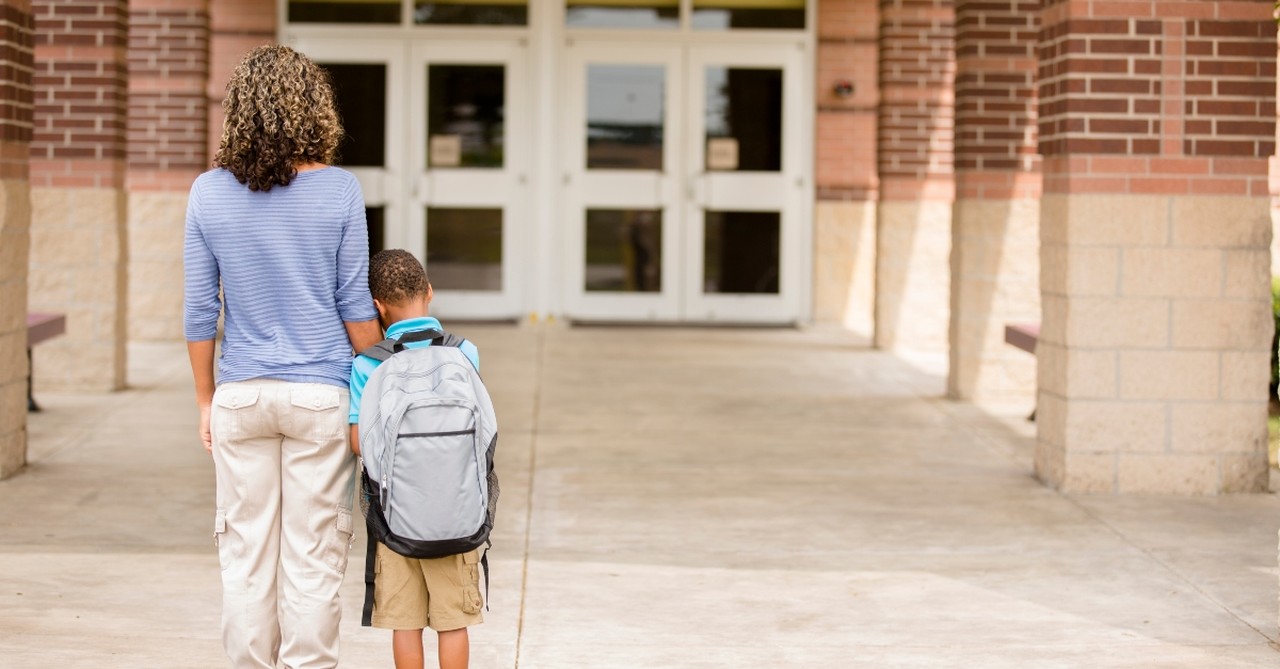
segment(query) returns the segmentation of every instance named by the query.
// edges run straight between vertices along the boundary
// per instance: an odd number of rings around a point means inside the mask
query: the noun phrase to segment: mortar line
[[[540,327],[536,338],[537,346],[533,378],[534,385],[529,456],[529,469],[527,485],[525,530],[520,585],[520,598],[515,646],[515,654],[514,669],[519,669],[521,658],[527,599],[528,573],[531,541],[534,489],[537,456],[537,443],[538,439],[544,362],[546,343],[546,332]]]

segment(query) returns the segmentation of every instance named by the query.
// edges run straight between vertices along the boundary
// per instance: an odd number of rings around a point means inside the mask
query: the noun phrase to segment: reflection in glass
[[[502,290],[502,270],[503,242],[502,209],[461,208],[429,208],[427,212],[427,234],[426,267],[432,286],[438,290],[477,290],[498,291]]]
[[[731,68],[720,66],[706,67],[705,78],[706,140],[720,138],[737,140],[737,166],[726,169],[740,171],[780,171],[782,159],[782,120],[783,72],[778,69]],[[708,168],[715,169],[712,161],[708,161]]]
[[[499,168],[503,165],[505,69],[502,65],[429,65],[428,70],[427,154],[429,167],[462,167]]]
[[[693,0],[693,11],[691,22],[695,30],[767,29],[788,29],[803,30],[805,26],[805,0]]]
[[[401,20],[401,0],[289,0],[288,5],[288,21],[296,23],[325,23],[398,24]]]
[[[780,215],[776,212],[709,211],[705,212],[703,293],[775,294],[779,292],[780,246]]]
[[[444,0],[438,1],[416,0],[414,10],[414,23],[419,24],[450,25],[528,25],[528,5],[526,0]]]
[[[586,213],[586,247],[585,290],[599,292],[661,292],[662,210],[606,209],[588,209]]]
[[[385,208],[381,206],[376,207],[366,207],[365,211],[368,230],[370,256],[386,248],[385,243],[385,237],[384,220]]]
[[[678,29],[680,22],[679,0],[566,0],[566,26],[574,27],[653,29]]]
[[[385,158],[386,82],[386,66],[381,64],[343,64],[321,63],[331,75],[338,108],[345,132],[339,151],[339,163],[346,166],[384,166]]]
[[[587,69],[587,169],[628,169],[661,170],[663,166],[664,99],[665,71],[661,65],[589,65]]]

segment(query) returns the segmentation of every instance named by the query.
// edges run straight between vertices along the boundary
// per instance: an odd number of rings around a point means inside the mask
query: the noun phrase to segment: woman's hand
[[[211,454],[212,452],[212,445],[210,424],[211,416],[211,405],[202,405],[199,409],[200,413],[199,428],[199,433],[201,441],[206,451]]]

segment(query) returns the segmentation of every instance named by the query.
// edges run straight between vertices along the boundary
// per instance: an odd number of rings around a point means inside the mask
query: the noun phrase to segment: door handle
[[[413,198],[425,204],[429,203],[432,198],[432,179],[430,173],[419,173],[415,179],[413,187]]]
[[[708,199],[708,191],[707,176],[704,172],[690,177],[688,184],[687,195],[688,200],[701,207],[706,207]]]

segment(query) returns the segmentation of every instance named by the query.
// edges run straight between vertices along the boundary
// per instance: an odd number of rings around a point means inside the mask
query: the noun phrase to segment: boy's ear
[[[429,305],[433,298],[433,289],[432,285],[428,282],[428,288],[426,296],[426,304]]]
[[[374,297],[373,302],[377,311],[379,315],[380,320],[385,320],[386,316],[386,306]]]

